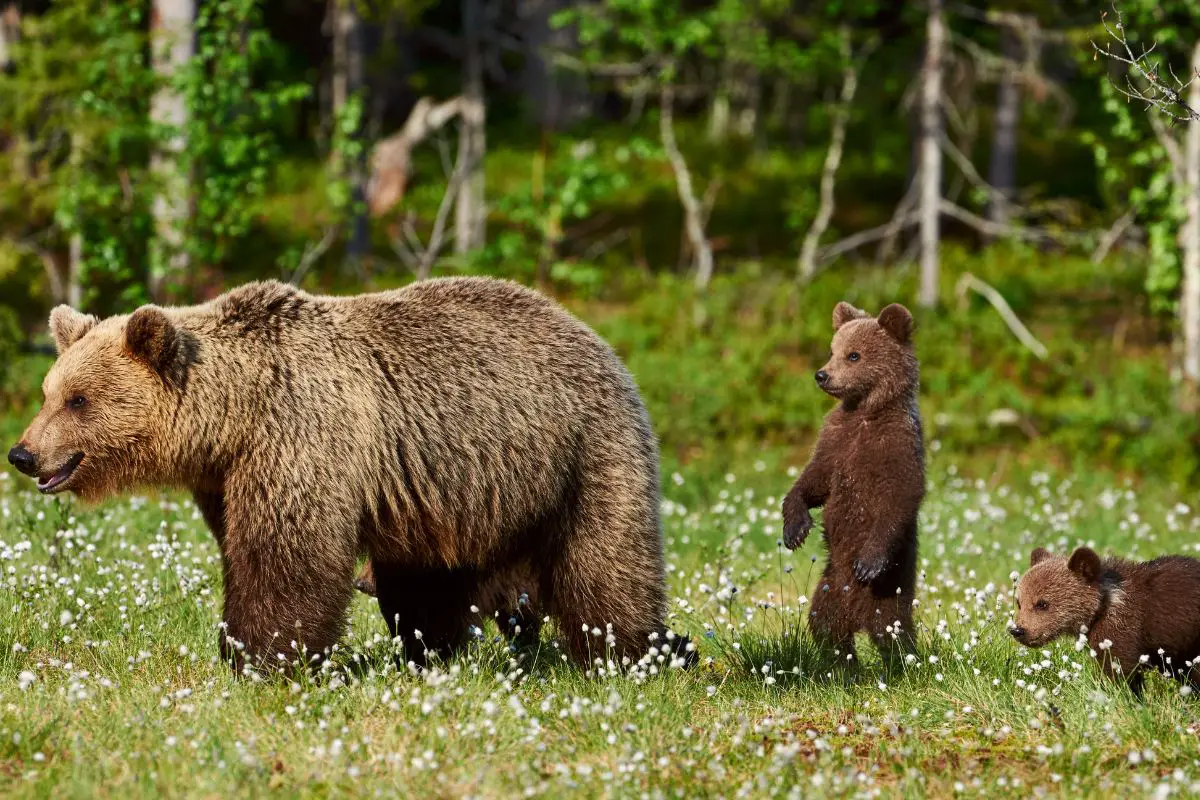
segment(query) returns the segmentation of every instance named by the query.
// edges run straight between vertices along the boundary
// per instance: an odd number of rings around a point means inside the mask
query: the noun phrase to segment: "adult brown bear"
[[[8,458],[48,493],[69,490],[92,500],[140,485],[168,485],[190,489],[222,551],[225,584],[223,654],[239,667],[293,659],[296,640],[313,656],[326,652],[341,634],[358,556],[372,559],[381,613],[418,664],[429,649],[446,655],[463,642],[477,616],[501,607],[535,626],[545,612],[555,617],[572,656],[582,664],[609,654],[637,658],[666,633],[657,446],[636,385],[617,357],[597,335],[549,299],[512,283],[476,277],[423,281],[397,291],[340,298],[315,296],[278,282],[251,283],[199,306],[172,308],[145,306],[128,315],[101,320],[58,306],[49,320],[60,356],[44,381],[45,404]],[[684,638],[671,638],[678,653],[691,649]]]

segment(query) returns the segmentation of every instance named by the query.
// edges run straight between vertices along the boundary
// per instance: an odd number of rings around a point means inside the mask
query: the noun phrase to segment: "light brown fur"
[[[852,654],[854,633],[867,631],[885,655],[894,655],[891,638],[900,623],[898,642],[902,649],[912,648],[912,606],[916,582],[918,513],[925,489],[922,428],[917,404],[918,364],[912,343],[913,319],[901,305],[887,306],[876,319],[846,303],[839,303],[833,314],[832,356],[816,377],[823,390],[842,402],[827,416],[811,460],[783,502],[784,542],[791,550],[801,546],[813,524],[809,509],[824,506],[824,538],[829,557],[810,610],[810,626],[818,639],[846,654]]]
[[[425,281],[397,291],[343,298],[315,296],[277,282],[251,283],[199,306],[143,309],[100,321],[60,306],[50,317],[60,356],[44,382],[45,404],[22,438],[45,477],[82,451],[84,460],[62,486],[92,500],[146,484],[190,489],[222,549],[225,581],[224,623],[245,652],[221,651],[239,661],[264,664],[298,638],[313,653],[324,653],[339,637],[359,555],[373,561],[380,611],[417,661],[426,646],[448,654],[466,637],[473,603],[495,609],[523,589],[531,603],[521,611],[532,620],[547,612],[557,619],[571,654],[582,663],[603,652],[604,640],[581,630],[613,624],[617,653],[636,657],[647,649],[649,635],[664,632],[665,604],[656,443],[634,382],[608,346],[584,325],[541,295],[509,282],[465,278]],[[87,397],[80,409],[67,405],[74,396]]]
[[[1127,681],[1135,693],[1140,693],[1145,666],[1153,666],[1200,686],[1200,668],[1193,670],[1187,663],[1200,657],[1200,561],[1182,556],[1167,556],[1141,563],[1115,558],[1101,559],[1093,550],[1082,546],[1068,556],[1056,556],[1039,547],[1031,555],[1031,568],[1021,577],[1016,590],[1017,612],[1011,634],[1026,647],[1041,647],[1058,638],[1086,633],[1088,644],[1101,660],[1106,676]]]

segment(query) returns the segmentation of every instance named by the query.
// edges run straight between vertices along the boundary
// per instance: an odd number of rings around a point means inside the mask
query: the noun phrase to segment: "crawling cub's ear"
[[[1101,559],[1092,549],[1085,547],[1080,547],[1073,552],[1068,562],[1068,569],[1077,574],[1089,583],[1094,582],[1098,579],[1101,569]]]
[[[98,321],[97,317],[79,312],[67,305],[59,305],[52,310],[49,319],[49,328],[55,342],[57,352],[60,356],[72,345],[94,328]]]
[[[837,304],[833,312],[833,328],[836,331],[849,321],[868,317],[869,315],[846,302],[842,301]]]
[[[878,317],[879,324],[893,339],[902,344],[909,344],[915,326],[912,314],[901,304],[890,304],[881,311]]]
[[[130,355],[143,363],[157,373],[164,374],[176,358],[178,350],[179,334],[162,309],[154,306],[144,306],[134,312],[127,320],[125,330],[126,348]]]
[[[1030,559],[1030,567],[1035,566],[1041,562],[1051,557],[1051,554],[1046,549],[1039,547],[1032,551]]]

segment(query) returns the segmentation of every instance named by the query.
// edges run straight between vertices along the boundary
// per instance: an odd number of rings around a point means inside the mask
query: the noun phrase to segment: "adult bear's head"
[[[152,474],[162,457],[162,445],[187,379],[188,370],[199,354],[195,338],[172,323],[168,310],[146,305],[132,314],[101,320],[60,305],[50,314],[50,327],[59,356],[43,381],[44,404],[20,440],[9,452],[9,461],[22,472],[37,479],[39,491],[49,494],[68,490],[92,501],[160,476]]]

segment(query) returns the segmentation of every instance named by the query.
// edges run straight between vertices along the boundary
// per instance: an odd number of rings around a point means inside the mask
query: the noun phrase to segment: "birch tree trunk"
[[[1016,67],[1010,65],[1020,61],[1023,55],[1020,39],[1013,31],[1006,29],[1003,33],[1003,52],[1010,64],[1003,73],[998,89],[994,123],[993,142],[989,166],[988,182],[996,191],[989,204],[987,218],[994,223],[1004,225],[1009,221],[1009,206],[1015,187],[1017,136],[1020,112],[1020,83]]]
[[[486,153],[486,105],[483,86],[483,56],[481,39],[483,19],[481,0],[463,0],[462,7],[465,48],[458,162],[464,173],[463,183],[457,195],[455,225],[455,253],[464,254],[484,246],[486,239],[486,218],[484,161]]]
[[[1194,410],[1200,390],[1200,121],[1193,120],[1189,123],[1186,138],[1184,160],[1184,185],[1186,217],[1182,238],[1183,260],[1183,275],[1180,307],[1183,342],[1183,373],[1186,386],[1185,404]],[[1189,93],[1189,103],[1193,108],[1200,107],[1200,81],[1192,81]],[[1193,76],[1200,68],[1200,41],[1192,51],[1191,67]]]
[[[919,216],[920,234],[920,283],[918,305],[924,308],[934,308],[938,301],[939,264],[938,259],[940,200],[942,172],[940,139],[941,129],[942,64],[945,33],[941,0],[929,0],[925,61],[922,70]]]
[[[684,211],[686,236],[693,255],[696,288],[701,291],[706,290],[711,280],[714,268],[712,248],[705,232],[705,210],[695,192],[690,171],[676,141],[673,122],[674,88],[668,84],[661,89],[660,134],[663,146],[674,173],[679,198]]]
[[[829,147],[826,154],[821,178],[818,211],[803,241],[798,263],[800,279],[804,282],[810,281],[816,270],[816,255],[821,237],[828,228],[835,208],[834,190],[837,172],[842,158],[849,115],[858,85],[858,68],[852,59],[848,30],[842,30],[842,56],[845,62],[839,103],[833,112]]]
[[[171,85],[179,71],[194,54],[194,0],[153,0],[150,19],[152,63],[162,85],[152,98],[151,117],[157,124],[169,126],[173,133],[152,156],[151,168],[159,183],[152,209],[156,230],[150,279],[150,295],[158,301],[186,282],[189,260],[184,244],[190,194],[188,176],[182,170],[181,157],[187,144],[183,130],[187,120],[186,99]]]
[[[331,82],[332,116],[336,124],[342,117],[347,103],[363,88],[364,74],[361,21],[353,0],[333,0],[332,15],[332,35],[333,73]],[[338,179],[346,181],[350,189],[349,227],[350,233],[346,250],[347,259],[360,260],[369,250],[369,232],[365,201],[365,164],[362,157],[345,159],[343,155],[335,153],[333,168]],[[362,119],[353,135],[357,138],[362,136]]]

